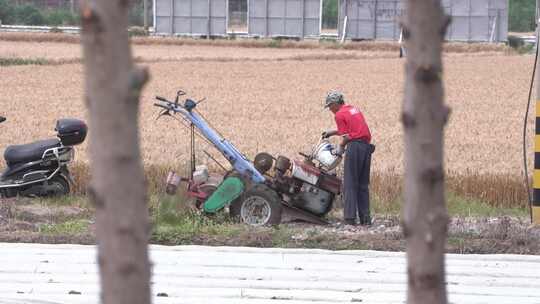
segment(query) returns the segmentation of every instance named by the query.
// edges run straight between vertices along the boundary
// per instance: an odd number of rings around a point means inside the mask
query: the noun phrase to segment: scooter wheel
[[[49,180],[47,188],[47,195],[45,196],[61,196],[68,195],[70,192],[70,187],[69,183],[63,176],[59,175],[57,175]]]

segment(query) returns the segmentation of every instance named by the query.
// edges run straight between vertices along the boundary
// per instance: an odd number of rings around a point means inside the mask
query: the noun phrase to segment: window
[[[338,31],[337,29],[338,25],[338,0],[322,0],[322,7],[321,30],[321,34],[337,35]]]
[[[227,31],[230,33],[248,33],[248,0],[228,0],[228,20]]]

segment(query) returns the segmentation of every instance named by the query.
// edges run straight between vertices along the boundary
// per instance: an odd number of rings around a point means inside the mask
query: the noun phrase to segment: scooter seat
[[[9,167],[16,164],[28,162],[35,161],[42,159],[43,153],[48,149],[58,147],[60,146],[60,139],[50,139],[48,140],[43,140],[28,144],[8,146],[4,153],[4,157],[6,162]]]

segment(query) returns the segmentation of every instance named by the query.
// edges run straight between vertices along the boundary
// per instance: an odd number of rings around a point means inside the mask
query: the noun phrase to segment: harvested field
[[[154,94],[172,96],[177,88],[183,88],[196,97],[207,97],[208,101],[202,104],[200,109],[216,127],[251,158],[258,150],[293,155],[310,147],[322,130],[333,127],[332,115],[321,107],[323,96],[328,89],[336,88],[344,90],[348,100],[363,109],[371,126],[378,149],[374,159],[374,170],[401,169],[402,135],[399,119],[403,89],[403,60],[386,58],[352,60],[258,61],[207,62],[202,61],[149,63],[152,79],[143,94],[141,119],[144,160],[149,163],[167,163],[178,160],[177,155],[186,152],[187,132],[175,122],[165,119],[155,122],[155,109],[151,106]],[[484,57],[450,56],[445,59],[447,100],[453,111],[446,135],[446,162],[448,170],[464,173],[468,171],[519,175],[521,170],[520,151],[522,118],[532,60],[531,56],[498,56]],[[2,126],[4,136],[0,140],[2,149],[10,143],[27,141],[52,135],[55,118],[66,116],[84,117],[83,92],[83,69],[79,63],[55,66],[22,66],[1,68],[2,92],[0,99],[3,114],[10,120]],[[83,146],[78,159],[86,160]],[[185,47],[177,47],[179,53],[186,52]],[[253,51],[245,48],[242,52]]]
[[[320,42],[317,40],[307,40],[301,41],[285,40],[263,39],[235,39],[231,40],[225,39],[198,39],[171,37],[146,37],[132,37],[131,42],[135,45],[162,45],[185,46],[214,46],[248,48],[269,48],[308,49],[342,49],[364,51],[374,51],[381,52],[390,51],[397,52],[399,49],[399,44],[395,42],[375,41],[347,42],[343,44],[339,44],[332,40]],[[72,44],[80,44],[79,36],[59,33],[20,33],[0,32],[0,41],[44,43],[50,42]],[[452,53],[467,53],[490,52],[512,53],[512,50],[504,44],[470,43],[453,43],[444,44],[444,51]]]
[[[169,45],[133,45],[133,55],[140,61],[163,61],[188,60],[215,61],[227,61],[250,60],[262,61],[316,59],[344,59],[396,57],[397,52],[379,51],[361,51],[341,49],[302,49],[280,48],[244,48],[220,46],[190,45],[181,46]],[[74,44],[47,42],[40,43],[28,42],[9,42],[0,44],[0,58],[21,58],[30,59],[41,58],[60,63],[73,61],[82,57],[82,50],[80,45]]]
[[[349,60],[383,58],[396,58],[399,54],[394,50],[370,50],[366,51],[353,49],[297,48],[248,48],[224,46],[198,45],[187,45],[181,46],[165,44],[135,44],[133,48],[133,54],[137,61],[146,63],[176,61],[213,61],[220,62],[243,61],[273,61],[294,60],[298,61],[311,60]],[[48,42],[37,43],[24,41],[0,43],[0,59],[29,59],[46,61],[52,64],[59,64],[80,63],[82,59],[82,50],[79,44]],[[486,49],[488,50],[469,53],[452,53],[447,56],[506,56],[506,52]]]

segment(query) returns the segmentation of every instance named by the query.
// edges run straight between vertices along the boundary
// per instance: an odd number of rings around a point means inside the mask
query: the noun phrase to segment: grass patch
[[[69,206],[73,207],[77,207],[87,209],[91,209],[91,204],[89,200],[86,196],[80,195],[68,195],[66,196],[46,198],[40,198],[39,203],[44,206],[55,207]]]
[[[226,238],[238,234],[247,228],[243,225],[239,225],[231,222],[227,215],[223,212],[210,216],[206,216],[188,207],[189,202],[182,198],[182,195],[172,197],[165,195],[154,195],[149,202],[151,210],[153,228],[151,240],[160,243],[164,243],[181,244],[187,242],[191,242],[194,238],[202,236],[208,237],[217,236]]]
[[[463,216],[474,215],[494,216],[507,214],[514,215],[526,215],[528,211],[527,195],[521,177],[498,174],[487,174],[483,175],[471,173],[465,175],[449,172],[446,179],[447,199],[448,208],[451,215],[459,215]],[[372,211],[377,214],[399,214],[402,206],[402,176],[396,172],[391,170],[384,172],[372,172],[370,188]],[[186,172],[182,168],[157,164],[145,166],[145,173],[148,184],[148,191],[154,201],[151,205],[157,207],[157,202],[164,197],[164,179],[171,168],[179,172]],[[88,164],[78,163],[70,167],[76,184],[72,190],[75,195],[85,195],[90,178]],[[343,207],[342,202],[338,199],[335,205],[338,209]],[[182,205],[177,201],[163,204],[172,204],[178,207]],[[178,199],[183,199],[181,194]],[[341,213],[336,217],[341,218]]]
[[[76,220],[71,220],[60,223],[48,224],[43,224],[39,226],[39,232],[48,235],[76,235],[84,233],[88,231],[89,223],[88,219],[78,219]]]
[[[485,217],[508,216],[524,217],[528,216],[528,209],[520,207],[509,208],[501,207],[496,207],[480,200],[461,197],[451,193],[447,195],[447,205],[449,216],[474,217]]]
[[[472,217],[486,217],[509,216],[524,217],[528,216],[528,209],[522,206],[508,207],[496,206],[480,199],[463,197],[452,192],[446,194],[446,202],[449,216]],[[403,201],[400,197],[392,201],[386,201],[380,198],[382,197],[376,193],[371,200],[371,209],[373,214],[399,215],[403,205]]]
[[[12,66],[33,65],[49,65],[53,64],[48,60],[43,58],[36,58],[32,59],[26,58],[4,58],[0,57],[0,66]]]

